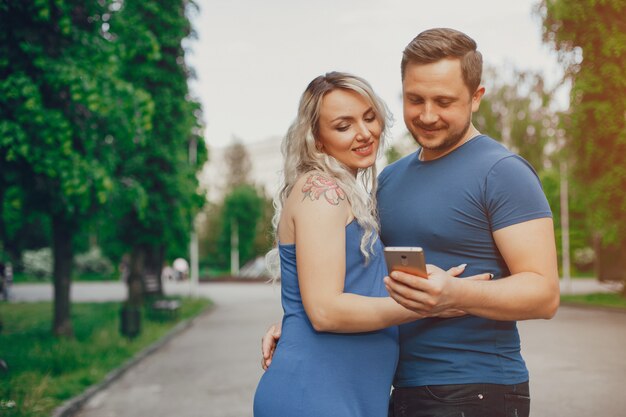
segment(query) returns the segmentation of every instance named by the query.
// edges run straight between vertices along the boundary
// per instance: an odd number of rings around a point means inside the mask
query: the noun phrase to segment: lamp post
[[[238,224],[237,219],[233,216],[231,219],[231,275],[236,277],[239,273],[239,241]]]
[[[564,292],[569,294],[571,291],[570,255],[569,224],[568,190],[567,162],[561,160],[560,165],[560,205],[562,242],[562,258],[563,280],[563,286]]]

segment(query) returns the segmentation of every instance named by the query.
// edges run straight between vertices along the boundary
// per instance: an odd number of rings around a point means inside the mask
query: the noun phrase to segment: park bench
[[[153,318],[164,319],[162,318],[172,319],[176,318],[180,309],[180,302],[177,300],[160,299],[151,302],[149,308],[150,308],[150,312]]]
[[[166,319],[173,319],[177,317],[180,309],[180,302],[176,300],[165,299],[160,291],[161,286],[159,282],[160,277],[156,274],[146,274],[144,277],[144,289],[146,297],[148,311],[148,315],[152,318],[161,320]]]

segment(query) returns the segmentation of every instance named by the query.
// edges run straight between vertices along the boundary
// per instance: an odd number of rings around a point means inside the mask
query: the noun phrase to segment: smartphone
[[[426,266],[424,253],[421,247],[385,247],[384,252],[387,267],[389,272],[396,270],[419,276],[426,278],[428,277]]]

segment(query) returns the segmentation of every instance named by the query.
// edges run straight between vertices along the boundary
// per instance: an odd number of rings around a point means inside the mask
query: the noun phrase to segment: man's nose
[[[434,110],[432,105],[427,103],[423,107],[421,112],[419,116],[420,121],[425,124],[432,124],[438,121],[438,115]]]

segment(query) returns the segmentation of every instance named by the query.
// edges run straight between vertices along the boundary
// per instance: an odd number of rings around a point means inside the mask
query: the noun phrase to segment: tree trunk
[[[137,246],[132,249],[130,260],[130,271],[127,282],[128,286],[128,300],[127,305],[135,307],[140,307],[143,303],[143,280],[144,270],[145,248],[141,246]]]
[[[617,244],[607,245],[603,245],[599,239],[596,239],[595,245],[596,251],[596,268],[598,279],[601,281],[616,281],[622,283],[622,296],[626,297],[626,241]]]
[[[163,245],[155,247],[145,247],[144,272],[144,285],[146,290],[151,294],[159,296],[163,296],[164,293],[161,279],[161,275],[163,266],[165,249]]]
[[[73,329],[71,319],[71,309],[70,290],[73,255],[72,238],[74,230],[72,224],[61,217],[57,216],[53,216],[52,220],[53,244],[53,271],[54,293],[54,304],[53,335],[61,337],[73,337]]]

